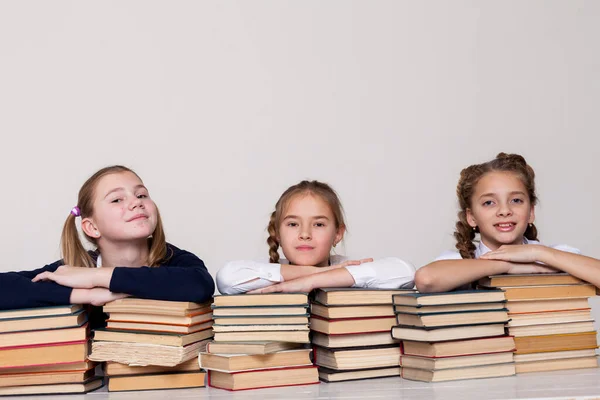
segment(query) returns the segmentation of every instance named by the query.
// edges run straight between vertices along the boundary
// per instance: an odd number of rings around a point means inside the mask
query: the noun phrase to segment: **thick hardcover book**
[[[0,349],[0,368],[9,368],[26,367],[53,364],[81,362],[87,360],[89,344],[88,341],[77,342],[46,344],[27,346],[20,346]]]
[[[132,391],[187,388],[204,387],[205,383],[206,372],[202,371],[195,372],[182,372],[162,373],[143,375],[134,375],[110,377],[108,381],[108,392],[123,391]]]
[[[459,325],[451,327],[437,327],[433,328],[427,327],[419,327],[398,325],[392,328],[392,337],[396,339],[418,341],[432,342],[483,337],[500,336],[504,334],[504,323],[498,323],[494,324],[468,325]]]
[[[322,288],[315,291],[315,301],[327,306],[333,306],[337,305],[341,306],[356,305],[378,305],[391,304],[393,295],[408,293],[414,293],[414,289],[383,289],[361,288]]]
[[[17,386],[6,387],[0,388],[0,396],[5,395],[30,395],[53,394],[70,394],[77,393],[81,394],[90,392],[99,388],[103,385],[103,381],[101,377],[99,378],[93,378],[88,381],[80,383],[55,384],[45,385]]]
[[[67,328],[81,326],[87,322],[87,313],[82,309],[81,309],[72,314],[36,316],[32,317],[25,317],[0,319],[0,333],[20,332],[29,331],[51,329]]]
[[[83,325],[78,327],[70,328],[51,329],[47,330],[4,333],[0,334],[0,350],[9,347],[34,345],[81,341],[86,340],[90,335],[88,323]]]
[[[400,377],[400,369],[399,365],[394,367],[372,368],[367,369],[349,370],[344,371],[326,368],[327,367],[319,367],[319,376],[320,380],[329,383],[347,381],[371,379],[389,377]]]
[[[215,370],[225,372],[237,372],[247,370],[253,370],[279,368],[307,365],[312,365],[310,357],[311,349],[297,349],[299,350],[281,351],[273,354],[255,355],[241,354],[233,355],[204,353],[200,353],[199,360],[201,368],[211,370]]]
[[[249,294],[222,295],[214,296],[214,307],[235,306],[281,306],[304,305],[308,305],[308,293],[281,293],[259,294]]]
[[[396,315],[396,321],[398,325],[403,325],[421,327],[431,327],[456,326],[458,322],[465,325],[474,324],[497,323],[505,323],[509,321],[507,309],[500,309],[500,310],[476,311],[441,313],[436,313],[421,315],[398,313]]]
[[[392,327],[396,324],[396,319],[392,317],[352,318],[340,319],[327,319],[313,315],[310,322],[310,329],[314,331],[326,334],[343,334],[360,333],[383,332],[389,332]]]
[[[117,330],[111,330],[102,328],[94,330],[94,340],[99,341],[105,341],[128,342],[154,344],[177,346],[184,346],[212,337],[213,333],[211,328],[206,329],[198,332],[187,334],[161,333],[156,333],[141,331]]]
[[[113,312],[124,313],[129,313],[176,316],[188,316],[205,313],[211,311],[211,301],[203,303],[169,301],[132,298],[125,298],[110,302],[103,306],[103,311],[109,314]]]
[[[506,300],[503,290],[497,289],[492,289],[488,290],[472,290],[456,291],[440,293],[415,293],[397,294],[393,296],[393,301],[394,305],[412,306],[416,306],[456,304],[482,303],[497,302],[502,302]]]
[[[270,369],[238,372],[229,373],[216,371],[209,371],[208,382],[209,386],[233,391],[274,387],[302,385],[315,384],[319,383],[318,371],[316,366],[301,366],[295,367]]]
[[[81,305],[72,304],[74,305],[54,306],[42,307],[22,309],[10,310],[0,310],[0,321],[5,319],[16,318],[27,318],[41,316],[55,316],[62,315],[73,314],[82,309],[84,307]]]
[[[509,274],[495,275],[483,278],[478,281],[479,285],[490,287],[517,286],[557,285],[558,284],[580,284],[585,282],[567,273],[554,273],[552,274]]]

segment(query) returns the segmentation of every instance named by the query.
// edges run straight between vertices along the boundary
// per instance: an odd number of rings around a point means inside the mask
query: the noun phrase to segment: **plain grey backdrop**
[[[454,245],[452,235],[457,209],[455,188],[461,168],[493,158],[500,151],[522,153],[535,169],[540,199],[536,220],[543,243],[573,245],[592,257],[600,257],[597,234],[600,215],[598,183],[600,114],[600,3],[593,1],[188,1],[144,1],[4,1],[0,3],[0,96],[1,246],[0,271],[31,269],[58,259],[61,226],[76,201],[80,185],[98,168],[117,163],[134,168],[144,180],[161,211],[169,241],[202,257],[213,275],[227,260],[267,258],[266,224],[280,193],[303,178],[329,182],[339,193],[346,210],[349,232],[342,251],[352,257],[399,256],[420,267]]]

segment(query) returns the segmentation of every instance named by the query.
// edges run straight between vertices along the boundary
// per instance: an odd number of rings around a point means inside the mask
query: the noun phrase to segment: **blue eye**
[[[485,206],[489,206],[493,204],[493,201],[491,200],[487,200],[489,201],[486,201],[481,205]]]
[[[513,202],[517,203],[521,203],[525,202],[523,200],[519,198],[516,198],[512,200]]]

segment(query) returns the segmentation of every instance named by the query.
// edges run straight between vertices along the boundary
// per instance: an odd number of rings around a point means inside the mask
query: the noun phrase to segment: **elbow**
[[[197,278],[193,280],[193,288],[189,294],[188,298],[182,301],[191,301],[197,303],[203,303],[210,300],[213,296],[215,291],[215,285],[214,281],[212,277],[208,271],[204,269],[199,274],[198,272]]]
[[[430,270],[426,266],[417,270],[415,274],[415,285],[417,289],[420,293],[426,293],[435,292],[435,279],[433,275]]]
[[[232,261],[221,267],[217,273],[216,277],[216,281],[218,292],[225,295],[232,294],[236,294],[240,293],[235,287],[236,283],[235,280],[238,273],[240,269],[240,261]]]
[[[207,301],[212,298],[215,292],[215,284],[213,279],[211,275],[209,273],[208,275],[208,279],[204,282],[203,283],[204,290],[202,291],[204,295],[202,300],[197,302],[203,302]]]
[[[396,257],[389,258],[395,266],[395,271],[402,271],[403,280],[398,287],[402,289],[410,289],[414,288],[415,284],[415,279],[416,269],[412,263],[406,261]]]

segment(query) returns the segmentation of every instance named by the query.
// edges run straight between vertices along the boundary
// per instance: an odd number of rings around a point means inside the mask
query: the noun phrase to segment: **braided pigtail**
[[[279,246],[279,242],[277,238],[276,215],[276,211],[273,211],[270,218],[269,224],[267,228],[269,236],[267,239],[267,243],[269,247],[270,263],[279,263],[279,259],[280,259],[278,251]]]
[[[463,259],[474,259],[476,247],[473,241],[475,238],[475,230],[468,224],[465,211],[460,211],[458,214],[458,219],[459,219],[456,223],[456,229],[454,233],[454,236],[456,240],[456,247]]]

